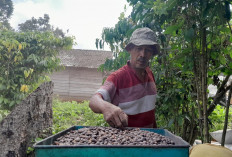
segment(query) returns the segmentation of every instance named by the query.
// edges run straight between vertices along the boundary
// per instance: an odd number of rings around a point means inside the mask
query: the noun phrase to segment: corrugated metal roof
[[[92,50],[73,49],[69,50],[64,50],[60,52],[59,57],[61,60],[61,64],[65,66],[80,67],[94,68],[98,68],[101,64],[104,64],[106,59],[109,58],[109,59],[112,58],[112,53],[111,51],[93,50]]]

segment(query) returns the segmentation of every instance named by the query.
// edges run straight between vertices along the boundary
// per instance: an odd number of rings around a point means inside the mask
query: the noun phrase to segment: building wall
[[[54,82],[54,96],[58,96],[60,100],[73,100],[78,101],[89,100],[90,98],[102,84],[102,81],[104,76],[102,72],[97,71],[97,68],[86,68],[70,67],[66,67],[65,70],[59,71],[60,72],[55,72],[50,76],[52,81]]]

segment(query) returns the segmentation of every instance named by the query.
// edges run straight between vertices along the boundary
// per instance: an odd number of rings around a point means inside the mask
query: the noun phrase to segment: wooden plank
[[[66,92],[57,92],[52,94],[57,95],[66,95],[66,96],[70,94]]]
[[[64,80],[69,81],[71,79],[69,77],[63,76],[57,76],[56,78],[52,78],[50,79],[57,80]]]
[[[69,96],[76,97],[90,97],[88,98],[92,97],[93,94],[85,93],[78,93],[78,95],[74,94],[70,94]]]
[[[89,88],[93,87],[97,87],[100,88],[101,84],[94,83],[90,83],[86,84],[87,83],[82,83],[76,84],[78,83],[74,84],[76,83],[72,83],[71,82],[70,87],[79,88],[85,87],[84,88],[86,87],[87,89],[89,86]]]
[[[67,67],[65,70],[53,73],[50,77],[51,77],[51,79],[54,83],[54,94],[62,95],[64,97],[72,99],[76,98],[80,99],[85,98],[89,98],[101,87],[103,78],[103,73],[98,71],[95,69],[85,68]]]
[[[75,83],[82,84],[80,83],[91,84],[93,83],[98,84],[102,84],[102,81],[100,80],[98,81],[94,80],[90,80],[84,79],[86,80],[82,79],[83,80],[78,79],[80,80],[70,80],[69,82],[72,84],[77,84]]]
[[[69,90],[70,94],[72,92],[81,92],[86,91],[93,92],[91,91],[96,91],[100,88],[70,88]]]

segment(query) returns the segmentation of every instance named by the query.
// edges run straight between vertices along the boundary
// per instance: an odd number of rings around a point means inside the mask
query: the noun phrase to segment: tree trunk
[[[28,147],[32,147],[33,141],[38,137],[44,138],[49,135],[51,135],[52,119],[52,100],[53,82],[46,82],[41,85],[32,93],[25,99],[21,103],[16,105],[15,107],[7,117],[1,121],[0,126],[0,157],[24,157],[28,156],[27,151]]]
[[[202,70],[201,68],[202,74],[202,84],[201,82],[202,88],[202,99],[203,109],[204,125],[204,142],[208,143],[209,141],[209,134],[208,121],[207,106],[208,102],[207,95],[207,54],[206,47],[207,49],[206,40],[206,28],[203,28],[202,31],[202,53],[201,64]]]
[[[201,65],[199,60],[200,60],[201,56],[200,58],[200,52],[193,47],[194,44],[193,43],[191,44],[194,64],[193,68],[194,74],[194,88],[197,94],[196,100],[196,104],[198,107],[198,111],[199,115],[198,122],[201,140],[203,141],[203,122],[202,124],[203,120],[202,103],[200,102],[202,102],[201,85],[201,71],[198,69],[200,69],[200,65]]]
[[[231,85],[229,92],[227,103],[226,110],[225,119],[223,132],[222,137],[222,141],[221,139],[222,143],[221,141],[221,146],[224,146],[225,142],[226,133],[228,124],[228,118],[230,103],[232,91],[232,82]]]

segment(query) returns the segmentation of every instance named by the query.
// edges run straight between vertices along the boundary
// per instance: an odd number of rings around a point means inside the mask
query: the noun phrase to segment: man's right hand
[[[108,124],[112,127],[121,128],[127,127],[128,125],[128,116],[118,107],[114,105],[109,103],[104,109],[102,113],[103,113],[104,117],[104,118]]]

